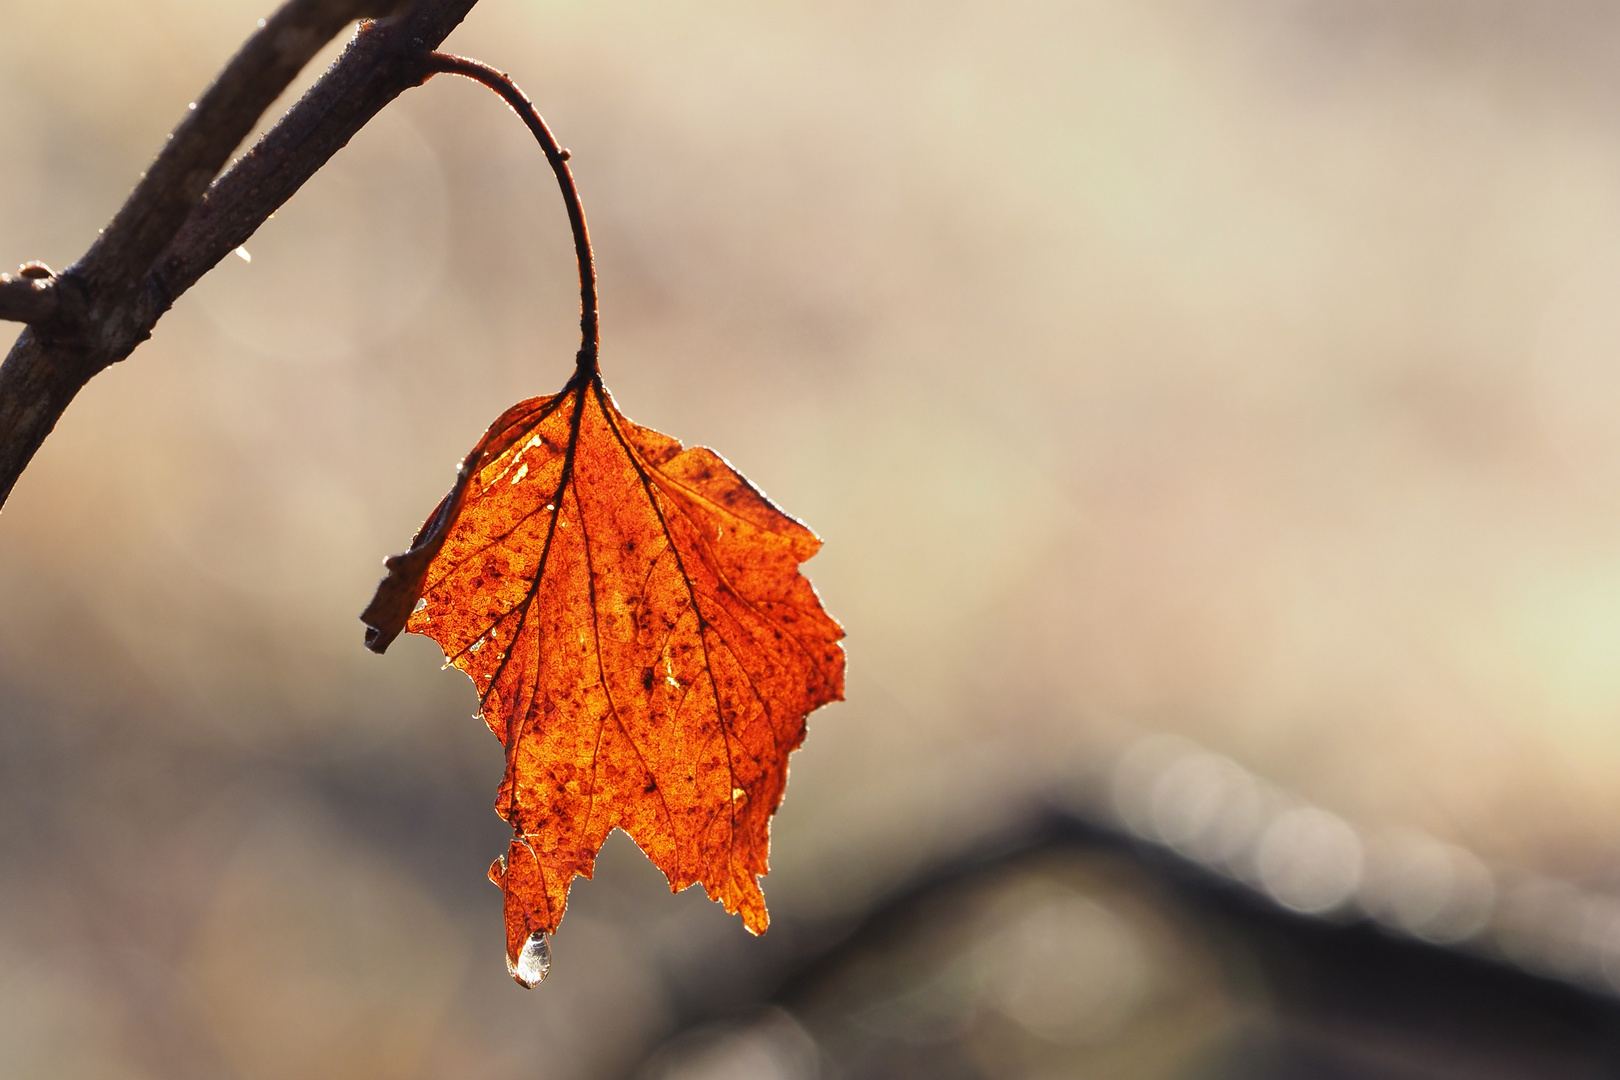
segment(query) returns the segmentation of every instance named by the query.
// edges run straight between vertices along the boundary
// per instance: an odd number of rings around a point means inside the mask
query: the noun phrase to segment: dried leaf
[[[784,792],[789,754],[801,744],[807,713],[843,696],[842,631],[797,568],[821,546],[814,533],[781,511],[719,456],[634,424],[618,412],[596,373],[580,373],[557,395],[526,400],[501,415],[463,463],[456,483],[404,554],[387,559],[388,573],[366,613],[367,645],[380,653],[402,629],[432,637],[477,686],[484,719],[506,748],[507,768],[495,805],[515,831],[507,854],[490,871],[504,891],[509,966],[527,984],[519,965],[527,942],[558,927],[574,875],[591,876],[597,851],[613,827],[623,827],[678,890],[697,882],[756,934],[769,922],[757,876],[766,873],[770,822]]]

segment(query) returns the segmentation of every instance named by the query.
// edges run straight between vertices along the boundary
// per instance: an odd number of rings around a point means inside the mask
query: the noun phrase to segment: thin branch
[[[476,0],[289,0],[244,46],[186,116],[132,195],[83,259],[36,290],[54,296],[55,309],[43,320],[23,311],[24,301],[9,302],[29,323],[0,368],[0,506],[73,397],[96,373],[130,355],[177,297],[252,233],[395,96],[427,77],[422,58],[459,24]],[[355,16],[388,12],[396,13],[378,22],[365,23],[340,59],[258,143],[210,187],[209,181],[271,103],[311,57]],[[0,293],[21,295],[21,287],[7,284]]]
[[[54,275],[43,263],[29,263],[20,268],[16,275],[0,274],[0,320],[18,321],[28,323],[48,323],[56,318],[60,309],[60,295],[55,286]]]
[[[456,74],[479,82],[500,95],[529,128],[546,155],[562,192],[573,235],[580,283],[582,339],[576,365],[588,375],[597,372],[599,348],[599,321],[597,287],[593,255],[579,193],[569,165],[569,152],[562,148],[532,103],[506,74],[476,60],[434,52],[427,60],[428,72]]]
[[[122,290],[132,290],[160,252],[168,244],[231,155],[263,113],[322,47],[354,19],[384,14],[400,5],[396,0],[290,0],[255,32],[186,114],[126,202],[74,269],[95,301],[92,309],[123,301]]]

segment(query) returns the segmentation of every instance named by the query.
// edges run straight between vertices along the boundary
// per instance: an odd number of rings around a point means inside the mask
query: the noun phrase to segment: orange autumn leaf
[[[614,826],[624,828],[666,876],[674,892],[697,882],[756,934],[769,922],[758,876],[766,873],[770,821],[784,794],[789,754],[802,743],[807,713],[843,696],[842,632],[797,568],[821,546],[813,532],[781,511],[718,455],[634,424],[618,412],[595,370],[582,369],[559,394],[522,401],[498,418],[463,463],[455,484],[405,552],[386,561],[389,573],[365,615],[368,646],[380,653],[402,629],[432,637],[477,686],[483,719],[505,746],[507,765],[495,808],[515,831],[507,853],[490,870],[504,890],[508,964],[521,983],[537,982],[534,954],[562,918],[572,877],[591,875],[598,850]]]

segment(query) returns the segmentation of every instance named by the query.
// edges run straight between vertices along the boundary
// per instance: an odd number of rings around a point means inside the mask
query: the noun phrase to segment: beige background
[[[605,375],[628,416],[714,447],[827,541],[808,573],[849,632],[849,701],[814,715],[777,828],[767,897],[779,912],[842,911],[1054,789],[1083,786],[1137,733],[1183,732],[1358,823],[1422,827],[1505,864],[1602,884],[1620,846],[1620,17],[1605,4],[1348,0],[1067,3],[575,3],[485,0],[446,46],[510,70],[572,150],[602,269]],[[420,638],[369,656],[355,616],[487,422],[514,400],[560,387],[574,350],[573,270],[559,198],[528,135],[484,90],[439,79],[390,108],[247,245],[183,298],[133,359],[96,379],[67,414],[0,515],[0,1056],[17,1076],[590,1076],[621,1064],[671,1024],[670,993],[688,956],[752,947],[738,924],[694,895],[671,899],[629,842],[610,841],[598,881],[576,888],[551,982],[526,995],[502,971],[498,894],[481,875],[504,841],[490,806],[501,763],[465,682]],[[66,264],[83,251],[192,98],[265,10],[265,0],[0,0],[0,261]]]

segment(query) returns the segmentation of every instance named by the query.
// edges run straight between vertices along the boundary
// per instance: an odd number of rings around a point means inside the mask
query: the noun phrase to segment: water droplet
[[[551,962],[548,935],[537,930],[528,937],[515,964],[508,958],[508,969],[513,978],[527,988],[532,989],[547,977]]]
[[[428,603],[425,598],[419,598],[414,607],[412,612],[419,612],[425,609],[428,605]]]

